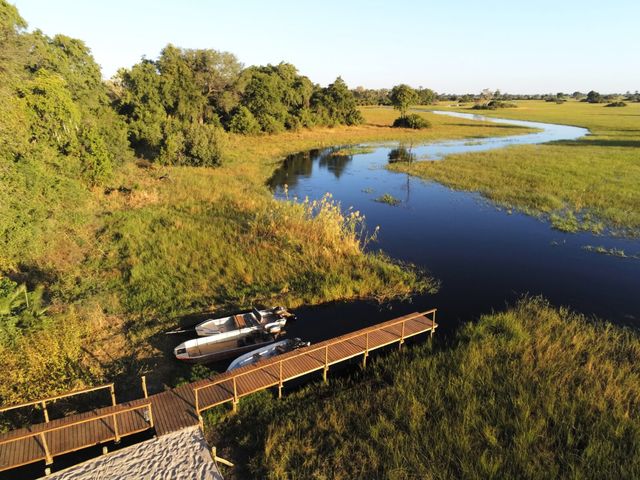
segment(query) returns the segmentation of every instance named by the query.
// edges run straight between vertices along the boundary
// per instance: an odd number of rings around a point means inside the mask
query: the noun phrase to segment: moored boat
[[[236,357],[246,352],[250,351],[270,345],[275,341],[275,336],[264,333],[256,333],[247,336],[239,337],[233,331],[207,337],[201,337],[183,342],[174,349],[174,354],[177,359],[189,363],[206,363],[218,361]]]
[[[253,332],[260,331],[264,331],[271,334],[276,334],[280,332],[288,320],[296,317],[284,307],[273,307],[275,308],[261,310],[254,308],[250,311],[243,312],[225,317],[209,319],[196,325],[195,329],[198,336],[214,336],[231,332],[237,332],[238,337],[245,336]]]
[[[261,346],[261,347],[244,354],[234,360],[226,370],[229,371],[245,366],[254,364],[261,360],[269,358],[304,347],[309,346],[310,342],[303,341],[299,338],[281,340],[269,345]]]

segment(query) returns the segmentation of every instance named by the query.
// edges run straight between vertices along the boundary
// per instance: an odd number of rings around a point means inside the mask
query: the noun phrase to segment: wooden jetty
[[[280,397],[285,382],[313,372],[321,371],[325,382],[330,366],[360,356],[365,367],[369,352],[396,343],[401,347],[407,338],[426,333],[433,335],[436,328],[436,308],[422,313],[414,313],[353,332],[228,372],[149,396],[143,379],[145,398],[117,405],[113,383],[14,406],[0,408],[0,412],[38,404],[43,410],[45,422],[0,435],[0,471],[42,461],[47,465],[51,464],[56,456],[112,441],[118,442],[126,436],[153,429],[158,436],[197,425],[203,426],[202,411],[230,402],[235,411],[241,397],[276,386]],[[50,420],[46,405],[58,399],[101,389],[110,389],[112,406],[58,419]]]

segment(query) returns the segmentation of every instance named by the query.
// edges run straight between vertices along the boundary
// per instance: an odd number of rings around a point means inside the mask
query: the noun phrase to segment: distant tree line
[[[570,99],[593,103],[603,103],[615,101],[621,99],[632,102],[640,102],[640,92],[631,93],[629,91],[624,94],[614,93],[601,95],[597,92],[593,91],[586,93],[576,91],[570,94],[561,92],[542,94],[514,94],[504,93],[499,90],[492,91],[488,88],[479,93],[451,94],[445,93],[437,95],[437,101],[444,101],[455,102],[460,104],[493,101],[537,100],[544,100],[550,102],[563,103]]]
[[[393,103],[391,99],[392,89],[365,89],[362,85],[352,90],[352,92],[357,104],[361,106],[373,106],[377,105],[386,106],[391,106]],[[420,87],[414,90],[417,96],[416,104],[425,105],[436,103],[438,100],[438,96],[436,92],[428,88]]]

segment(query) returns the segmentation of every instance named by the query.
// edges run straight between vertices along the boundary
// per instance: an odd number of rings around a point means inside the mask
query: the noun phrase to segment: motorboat
[[[201,337],[185,341],[177,346],[174,350],[174,354],[177,359],[189,363],[208,363],[236,357],[250,351],[254,351],[257,348],[263,348],[271,344],[275,341],[276,337],[267,333],[261,332],[240,337],[236,335],[236,331],[231,331],[207,337]]]
[[[310,342],[303,341],[299,338],[292,339],[286,339],[267,345],[261,347],[244,354],[234,360],[226,370],[229,371],[245,366],[254,364],[261,360],[267,359],[285,353],[304,347],[309,346]]]
[[[235,332],[235,335],[239,337],[246,336],[257,331],[263,331],[272,334],[276,334],[280,332],[288,320],[296,317],[285,308],[279,306],[269,309],[260,310],[254,307],[252,310],[232,315],[219,318],[209,319],[196,325],[195,330],[197,335],[202,337],[211,336],[215,336]]]

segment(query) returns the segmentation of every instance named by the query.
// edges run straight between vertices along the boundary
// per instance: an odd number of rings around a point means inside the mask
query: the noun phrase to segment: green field
[[[565,310],[556,310],[540,299],[528,299],[506,312],[483,316],[478,323],[465,325],[451,344],[435,336],[433,345],[420,343],[408,351],[384,356],[361,372],[345,379],[331,379],[327,388],[318,381],[279,400],[267,392],[241,400],[238,415],[211,413],[207,418],[208,440],[218,447],[219,454],[241,466],[236,470],[224,470],[225,478],[304,479],[341,479],[366,478],[403,479],[495,478],[590,478],[597,479],[638,478],[640,472],[640,338],[637,333],[590,321]]]
[[[581,126],[589,129],[591,134],[576,141],[558,142],[533,146],[516,146],[488,152],[452,155],[439,162],[418,162],[411,164],[396,164],[389,168],[434,180],[456,189],[475,191],[503,206],[516,208],[527,213],[551,220],[554,227],[567,231],[588,230],[598,232],[609,230],[619,234],[637,236],[640,231],[640,157],[637,152],[640,145],[640,104],[634,103],[622,108],[607,108],[602,104],[593,104],[570,101],[563,104],[539,101],[520,101],[518,107],[479,112],[483,115]],[[437,109],[449,109],[466,112],[472,112],[469,108],[449,107],[440,104]]]

